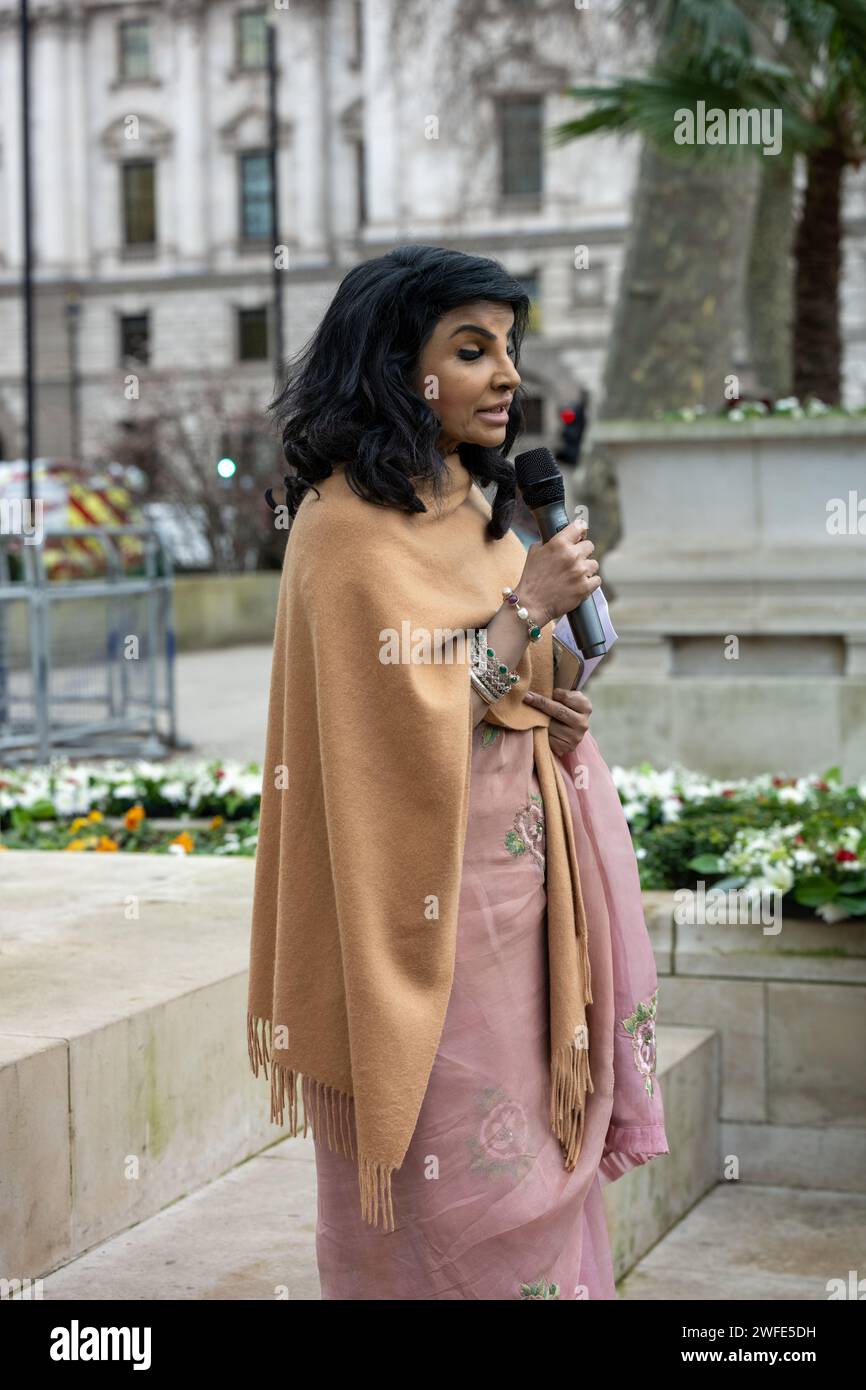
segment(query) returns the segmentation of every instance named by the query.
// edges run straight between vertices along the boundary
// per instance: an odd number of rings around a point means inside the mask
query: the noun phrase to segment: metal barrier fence
[[[31,545],[22,535],[0,533],[0,765],[29,761],[44,764],[57,757],[161,757],[178,746],[175,718],[173,568],[170,551],[152,526],[84,527],[46,533],[44,539]],[[46,575],[44,546],[62,540],[103,552],[104,572],[97,577],[62,582]],[[137,550],[139,575],[128,576],[125,567],[132,545]]]

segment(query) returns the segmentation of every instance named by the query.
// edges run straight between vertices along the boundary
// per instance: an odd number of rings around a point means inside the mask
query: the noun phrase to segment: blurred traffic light
[[[579,462],[581,442],[585,426],[585,408],[583,402],[578,400],[570,406],[562,408],[559,413],[562,425],[559,447],[555,456],[558,462],[573,466]]]

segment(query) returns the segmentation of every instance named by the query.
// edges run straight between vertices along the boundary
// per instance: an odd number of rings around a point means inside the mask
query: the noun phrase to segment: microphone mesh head
[[[520,454],[515,459],[515,471],[517,483],[524,500],[530,509],[564,500],[564,485],[561,473],[551,451],[543,446]]]

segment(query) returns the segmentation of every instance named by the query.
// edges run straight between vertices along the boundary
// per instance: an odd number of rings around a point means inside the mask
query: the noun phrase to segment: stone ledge
[[[280,1138],[284,1130],[270,1123],[265,1089],[250,1073],[245,1041],[249,925],[254,860],[133,855],[78,855],[9,851],[2,855],[3,905],[0,945],[4,984],[0,1006],[0,1105],[5,1121],[0,1139],[0,1191],[5,1211],[0,1226],[0,1261],[10,1276],[49,1269],[188,1193]]]
[[[710,976],[718,978],[789,981],[811,983],[866,984],[866,918],[833,924],[784,915],[784,905],[779,933],[765,933],[761,924],[727,925],[691,925],[674,922],[675,894],[671,889],[643,893],[646,918],[659,972],[679,976]]]
[[[733,423],[721,417],[691,421],[632,420],[621,419],[597,422],[593,427],[589,439],[590,446],[612,443],[678,443],[713,442],[734,444],[741,440],[812,439],[822,440],[831,437],[849,437],[860,440],[866,435],[866,416],[831,416],[795,419],[788,417],[756,417]]]

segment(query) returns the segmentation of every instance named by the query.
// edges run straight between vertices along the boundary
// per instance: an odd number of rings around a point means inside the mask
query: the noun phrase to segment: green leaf
[[[709,873],[714,874],[722,872],[722,867],[718,856],[707,854],[702,854],[688,861],[687,867],[701,873]]]
[[[826,771],[823,775],[823,781],[830,782],[841,783],[841,771],[838,766],[834,766]]]
[[[852,915],[862,915],[866,914],[866,897],[849,897],[841,893],[834,901],[834,906],[836,906]]]
[[[819,875],[804,881],[795,888],[794,897],[797,902],[807,906],[818,906],[825,902],[835,900],[840,892],[840,885],[825,875]]]

